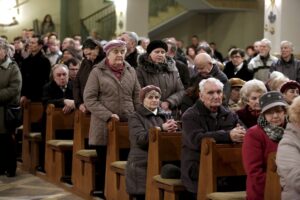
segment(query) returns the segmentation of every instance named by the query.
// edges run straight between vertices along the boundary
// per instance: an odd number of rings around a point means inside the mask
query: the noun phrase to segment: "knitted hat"
[[[160,95],[161,93],[161,91],[159,87],[153,85],[150,85],[146,86],[140,90],[139,97],[140,97],[140,101],[143,102],[145,98],[146,94],[153,90],[157,91]]]
[[[126,43],[124,41],[115,39],[113,40],[112,40],[108,42],[104,45],[103,49],[106,54],[108,54],[108,52],[109,52],[113,49],[119,47],[126,47]]]
[[[280,91],[282,93],[286,92],[286,90],[290,89],[294,89],[298,88],[299,92],[300,90],[300,85],[297,81],[291,80],[285,83],[281,86]]]
[[[269,109],[274,107],[277,106],[287,106],[287,104],[283,97],[283,95],[279,92],[275,91],[271,91],[266,93],[260,97],[259,102],[261,109],[261,113],[263,113]]]
[[[147,53],[150,54],[154,49],[161,48],[165,50],[166,52],[168,51],[168,47],[166,43],[160,40],[154,40],[152,41],[151,41],[147,47]]]
[[[232,87],[242,87],[245,83],[245,81],[239,78],[231,78],[230,80],[229,78],[229,82],[231,86]]]

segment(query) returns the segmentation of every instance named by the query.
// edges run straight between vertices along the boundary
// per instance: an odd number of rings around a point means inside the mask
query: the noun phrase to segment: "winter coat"
[[[282,58],[280,59],[271,66],[271,72],[276,71],[282,72],[283,74],[289,78],[289,79],[294,80],[300,83],[300,61],[294,58],[293,54],[291,58],[288,62],[287,62],[282,59]]]
[[[121,119],[128,118],[128,115],[134,111],[136,106],[140,103],[139,99],[139,95],[140,87],[136,74],[135,70],[125,61],[125,67],[122,73],[120,80],[116,78],[113,73],[105,63],[105,59],[95,66],[91,72],[87,81],[84,91],[84,103],[87,108],[91,113],[91,119],[89,133],[89,145],[107,145],[107,123],[110,118],[112,114],[117,114]]]
[[[29,55],[23,62],[21,70],[23,82],[21,94],[21,96],[25,96],[32,101],[41,101],[42,96],[43,92],[43,86],[47,83],[49,82],[49,78],[51,67],[49,60],[45,57],[41,51],[35,55]]]
[[[272,152],[276,152],[278,144],[277,142],[271,140],[265,132],[259,125],[256,125],[247,130],[242,147],[242,151],[243,163],[247,176],[246,190],[247,196],[247,200],[264,200],[264,190],[265,186],[266,174],[267,162],[268,154]]]
[[[145,194],[146,187],[146,183],[148,146],[148,132],[151,127],[161,127],[165,120],[165,116],[159,110],[156,116],[150,111],[141,105],[137,109],[129,118],[128,125],[129,123],[129,136],[131,145],[127,163],[126,168],[126,191],[130,194]]]
[[[22,79],[21,74],[16,62],[13,61],[9,58],[7,58],[5,62],[0,65],[0,134],[5,133],[7,133],[7,130],[5,126],[4,117],[4,106],[9,105],[18,105],[19,103],[21,88],[22,83]]]
[[[238,118],[236,114],[230,111],[222,106],[218,109],[218,113],[216,117],[213,117],[210,110],[204,106],[204,104],[199,100],[183,114],[182,119],[183,132],[182,139],[181,164],[181,179],[184,185],[188,191],[193,193],[197,193],[198,177],[199,173],[200,159],[199,161],[200,153],[200,146],[202,138],[207,137],[211,137],[215,139],[217,143],[230,143],[231,141],[229,132],[236,126],[238,122]]]
[[[235,67],[231,61],[227,63],[226,64],[223,72],[225,73],[228,79],[235,78],[239,78],[245,81],[249,81],[249,80],[253,79],[253,73],[248,70],[248,66],[247,61],[244,61],[241,69],[235,73],[235,71],[236,65]]]
[[[263,63],[263,62],[261,59],[260,55],[258,55],[252,59],[248,65],[248,69],[253,73],[254,73],[254,78],[262,81],[265,82],[268,80],[270,72],[270,69],[274,62],[275,63],[278,59],[278,58],[274,56],[270,55],[269,56],[266,62],[267,63]]]
[[[169,57],[167,57],[167,63],[154,64],[149,58],[148,53],[139,56],[139,65],[136,70],[139,82],[142,88],[148,85],[154,85],[160,88],[162,92],[161,101],[166,101],[170,103],[171,108],[175,107],[180,106],[184,92],[184,88],[182,83],[177,69],[175,65],[175,61]]]
[[[296,127],[293,123],[288,123],[284,134],[282,139],[279,144],[276,157],[277,171],[280,177],[280,182],[283,189],[281,195],[282,200],[300,200],[300,180],[299,182],[300,174],[300,134],[299,127]]]
[[[258,116],[253,115],[249,110],[249,106],[247,104],[245,107],[237,111],[236,112],[239,118],[243,124],[244,124],[247,129],[257,124],[257,122]]]
[[[66,99],[73,99],[72,89],[72,85],[70,81],[68,83],[65,88],[65,89],[64,93],[63,90],[57,85],[55,81],[51,81],[45,85],[43,90],[43,94],[42,101],[44,106],[48,105],[49,104],[53,104],[56,106],[54,107],[59,107],[61,108],[65,106],[64,101]]]

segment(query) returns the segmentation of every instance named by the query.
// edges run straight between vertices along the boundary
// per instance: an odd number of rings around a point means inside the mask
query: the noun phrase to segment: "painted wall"
[[[215,13],[204,13],[199,11],[198,14],[194,15],[182,22],[173,26],[167,31],[162,32],[157,35],[152,39],[158,39],[173,36],[184,41],[186,46],[190,44],[190,37],[195,34],[198,35],[201,40],[205,40],[209,42],[214,41],[217,45],[218,50],[222,52],[224,56],[231,45],[236,45],[237,47],[244,48],[255,41],[263,38],[264,12],[264,2],[261,2],[258,10],[254,11],[242,11]]]
[[[16,17],[19,23],[19,25],[17,25],[9,27],[0,27],[0,35],[7,35],[9,41],[12,41],[14,37],[21,35],[22,30],[25,28],[33,28],[33,21],[37,18],[39,26],[43,19],[46,14],[50,14],[52,17],[56,27],[57,32],[60,32],[60,0],[42,0],[44,1],[38,0],[29,0],[28,2],[24,4],[19,7],[19,15]]]

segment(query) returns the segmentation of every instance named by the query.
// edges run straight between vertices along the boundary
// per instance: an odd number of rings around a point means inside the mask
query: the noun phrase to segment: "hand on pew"
[[[174,132],[177,130],[177,122],[173,119],[168,119],[170,120],[166,120],[168,121],[162,124],[162,128],[163,130],[161,131]]]
[[[237,126],[230,131],[230,137],[233,142],[243,142],[246,131],[244,127],[238,124],[237,125]]]
[[[85,113],[89,112],[88,111],[85,105],[82,103],[81,105],[80,103],[79,109],[81,112]]]
[[[65,114],[69,113],[75,109],[75,104],[74,100],[69,99],[65,99],[64,101],[64,105],[65,105],[62,110],[64,114]]]
[[[115,118],[116,120],[120,121],[120,119],[118,115],[117,114],[113,114],[112,113],[111,118]]]

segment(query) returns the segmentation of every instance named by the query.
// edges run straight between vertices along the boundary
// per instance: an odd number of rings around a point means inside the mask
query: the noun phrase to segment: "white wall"
[[[22,29],[27,28],[33,28],[33,20],[38,19],[39,21],[39,27],[41,22],[46,14],[50,14],[52,17],[56,27],[56,31],[59,32],[60,24],[60,0],[29,0],[28,2],[24,4],[19,7],[19,12],[20,14],[16,17],[19,23],[19,24],[14,26],[8,27],[0,27],[0,35],[7,35],[9,41],[12,41],[14,37],[21,35]]]

